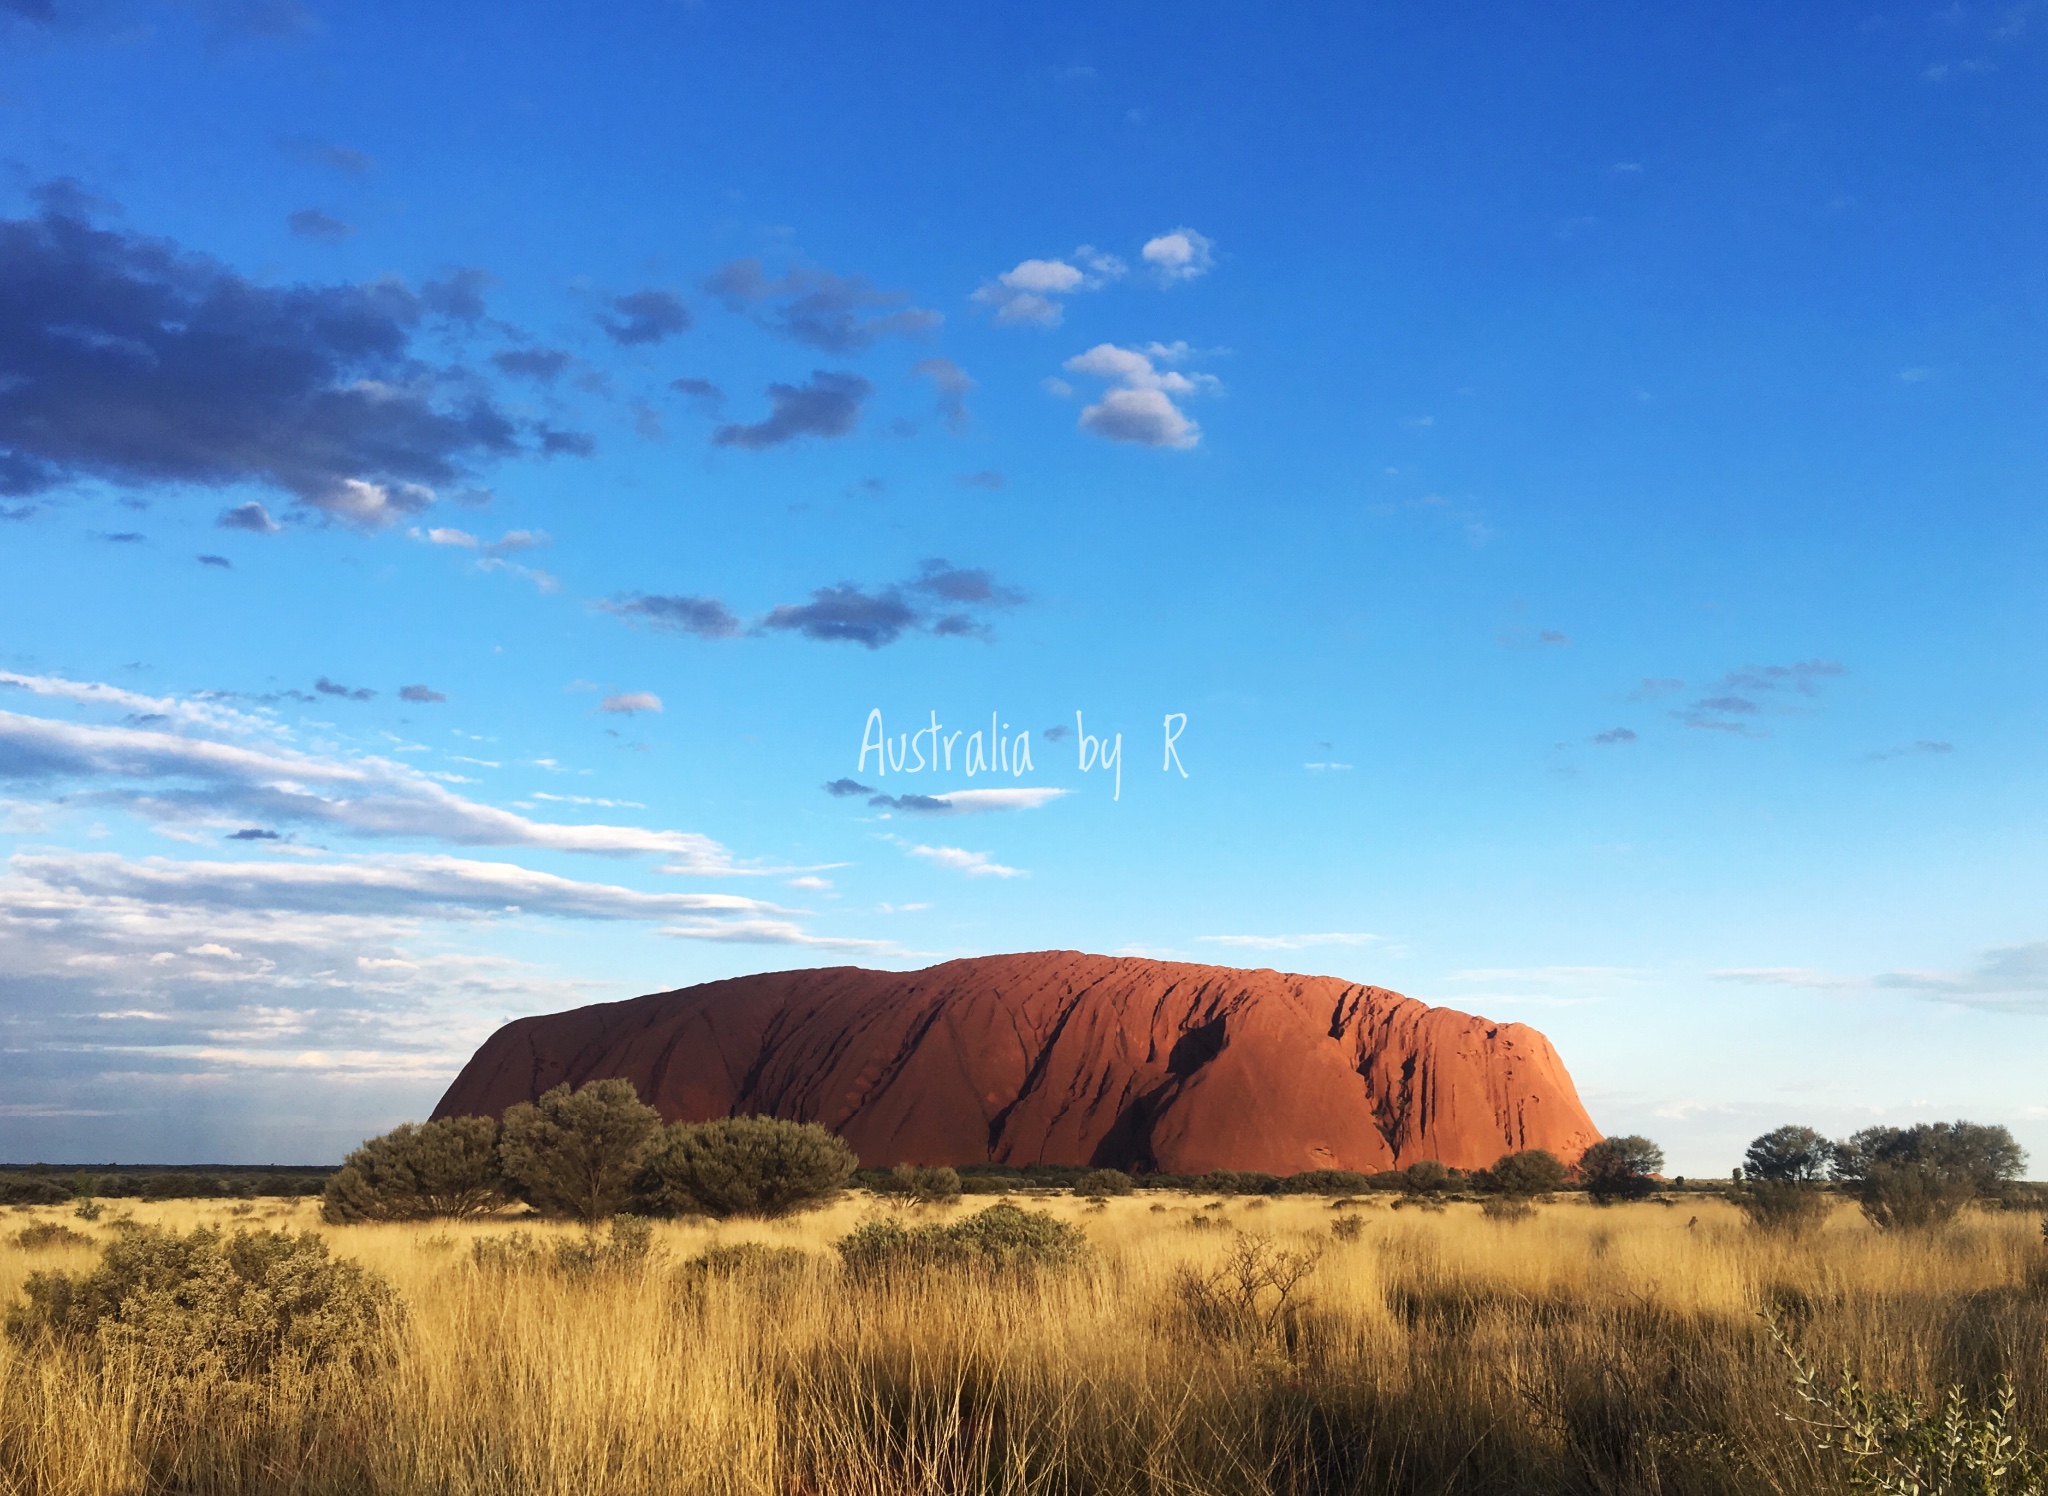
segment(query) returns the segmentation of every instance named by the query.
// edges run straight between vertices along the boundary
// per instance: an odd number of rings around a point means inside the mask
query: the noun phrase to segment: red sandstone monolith
[[[670,1121],[756,1113],[819,1122],[845,1137],[866,1164],[1073,1164],[1193,1174],[1217,1168],[1286,1174],[1327,1167],[1372,1172],[1428,1160],[1472,1170],[1517,1150],[1542,1147],[1570,1162],[1599,1137],[1550,1041],[1532,1027],[1490,1021],[1334,978],[1063,952],[969,958],[903,974],[846,967],[759,974],[508,1023],[483,1044],[448,1090],[434,1116],[497,1114],[560,1083],[623,1076]]]

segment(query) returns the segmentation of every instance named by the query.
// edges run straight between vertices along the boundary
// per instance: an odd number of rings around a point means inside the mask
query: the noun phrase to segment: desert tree
[[[1662,1149],[1650,1139],[1636,1134],[1604,1138],[1590,1146],[1581,1157],[1578,1164],[1579,1177],[1596,1203],[1609,1204],[1616,1200],[1644,1198],[1655,1188],[1655,1177],[1663,1168],[1665,1160]]]
[[[2026,1155],[2005,1127],[1961,1121],[1917,1124],[1906,1128],[1881,1126],[1864,1129],[1837,1146],[1832,1173],[1857,1200],[1872,1223],[1883,1230],[1922,1229],[1944,1226],[1971,1200],[1995,1194],[2021,1174]]]
[[[663,1129],[658,1111],[642,1102],[631,1081],[604,1078],[573,1090],[565,1083],[552,1088],[535,1103],[520,1103],[505,1112],[499,1153],[504,1174],[523,1198],[545,1213],[591,1223],[611,1217],[626,1204],[638,1172]]]
[[[404,1125],[360,1145],[328,1181],[323,1196],[323,1217],[330,1223],[419,1220],[436,1217],[463,1218],[484,1213],[505,1203],[505,1183],[498,1156],[499,1124],[491,1117],[455,1117]]]
[[[742,1116],[692,1124],[679,1123],[665,1129],[643,1166],[635,1190],[636,1200],[648,1213],[775,1217],[824,1201],[842,1189],[859,1165],[851,1146],[817,1123],[802,1123],[765,1116]],[[949,1170],[952,1196],[959,1194],[958,1176]]]

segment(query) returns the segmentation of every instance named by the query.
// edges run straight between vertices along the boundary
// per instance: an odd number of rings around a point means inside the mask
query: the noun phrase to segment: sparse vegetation
[[[102,1258],[0,1251],[0,1300],[13,1302],[12,1334],[0,1338],[0,1493],[605,1496],[663,1490],[755,1496],[1169,1491],[1195,1496],[1321,1496],[1358,1491],[1533,1496],[1820,1496],[1852,1491],[2038,1494],[2037,1451],[2048,1424],[2048,1238],[2032,1213],[1961,1207],[1941,1234],[1878,1228],[1857,1209],[1835,1209],[1798,1241],[1756,1230],[1712,1187],[1682,1196],[1682,1208],[1592,1208],[1585,1194],[1248,1194],[1074,1198],[1070,1185],[1017,1207],[972,1200],[901,1210],[855,1194],[782,1218],[467,1221],[363,1223],[301,1236],[314,1202],[264,1203],[285,1230],[231,1234],[235,1201],[141,1203],[142,1226],[99,1225]],[[77,1226],[69,1204],[51,1204],[8,1224]],[[1491,1201],[1518,1201],[1528,1213],[1506,1230],[1480,1214]],[[127,1242],[152,1244],[112,1270]]]

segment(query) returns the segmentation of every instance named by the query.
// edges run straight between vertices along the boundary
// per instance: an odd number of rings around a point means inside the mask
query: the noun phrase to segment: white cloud
[[[86,725],[0,711],[0,771],[17,781],[90,782],[89,804],[117,804],[161,826],[308,824],[365,837],[422,837],[468,846],[517,846],[602,854],[667,853],[703,871],[732,871],[726,848],[702,834],[607,825],[561,825],[542,822],[463,798],[409,765],[375,756],[336,759],[269,745],[258,748],[153,729]]]
[[[977,813],[1007,810],[1035,809],[1070,793],[1068,789],[1047,787],[1005,788],[951,791],[929,797],[941,801],[952,813]]]
[[[1024,870],[1008,867],[993,861],[990,854],[952,847],[939,846],[911,845],[906,849],[910,854],[971,876],[991,876],[1005,879],[1029,875]]]
[[[791,878],[786,880],[788,886],[808,890],[826,890],[833,886],[830,880],[809,874]]]
[[[434,491],[420,485],[408,483],[381,484],[359,479],[346,479],[306,501],[329,517],[353,528],[368,531],[386,528],[431,506],[435,499]]]
[[[882,956],[901,955],[900,947],[889,941],[870,939],[816,935],[789,921],[757,919],[734,921],[699,921],[660,928],[659,933],[676,938],[723,943],[777,945],[864,953]]]
[[[1262,935],[1212,935],[1195,937],[1198,941],[1234,947],[1267,950],[1295,950],[1323,946],[1359,946],[1382,943],[1382,937],[1365,932],[1332,932],[1316,934]]]
[[[128,859],[113,853],[17,853],[7,864],[14,880],[0,886],[0,901],[12,900],[8,908],[53,908],[52,901],[126,900],[147,907],[381,917],[461,919],[511,912],[598,920],[648,920],[703,913],[781,913],[774,904],[738,895],[646,893],[618,886],[572,880],[510,864],[431,854],[371,856],[312,863],[181,861],[160,858]],[[232,947],[215,938],[185,948],[187,954],[239,958]]]
[[[1127,273],[1122,260],[1084,244],[1075,250],[1071,259],[1026,259],[976,290],[969,299],[992,308],[998,324],[1053,327],[1063,319],[1063,306],[1057,298],[1095,290]]]
[[[1141,252],[1143,259],[1163,282],[1169,284],[1193,280],[1208,272],[1214,265],[1213,241],[1191,228],[1180,227],[1147,241]]]
[[[1865,985],[1861,979],[1804,967],[1754,967],[1716,970],[1707,972],[1709,980],[1750,985],[1800,987],[1826,990],[1856,988]]]
[[[644,712],[662,713],[663,705],[659,696],[651,692],[632,692],[609,696],[603,699],[599,709],[605,713],[629,715]]]
[[[1175,403],[1175,399],[1220,389],[1220,382],[1208,374],[1187,374],[1159,364],[1181,362],[1192,355],[1185,343],[1129,348],[1103,343],[1067,360],[1063,366],[1068,372],[1094,377],[1111,386],[1098,403],[1085,407],[1078,420],[1081,427],[1109,439],[1150,446],[1188,449],[1198,444],[1201,430]]]

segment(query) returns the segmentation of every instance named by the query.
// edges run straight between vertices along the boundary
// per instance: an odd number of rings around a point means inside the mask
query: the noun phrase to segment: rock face
[[[497,1031],[470,1060],[436,1108],[435,1116],[497,1114],[560,1083],[623,1076],[669,1121],[757,1113],[819,1122],[848,1139],[865,1164],[1073,1164],[1192,1173],[1218,1168],[1287,1174],[1318,1167],[1376,1171],[1432,1159],[1459,1168],[1487,1167],[1507,1152],[1541,1146],[1570,1162],[1599,1137],[1550,1041],[1526,1025],[1500,1024],[1333,978],[1059,952],[964,959],[905,974],[838,967],[756,975],[512,1022]]]

